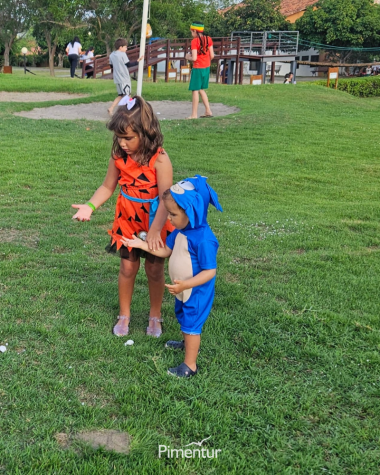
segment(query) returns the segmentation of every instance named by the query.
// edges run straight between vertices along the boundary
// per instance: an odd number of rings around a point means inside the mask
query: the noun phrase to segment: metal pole
[[[148,12],[149,0],[144,0],[143,7],[142,23],[141,28],[140,50],[139,57],[145,54],[146,35],[147,21]],[[137,91],[137,95],[141,97],[142,91],[143,74],[145,58],[139,62],[138,68]]]

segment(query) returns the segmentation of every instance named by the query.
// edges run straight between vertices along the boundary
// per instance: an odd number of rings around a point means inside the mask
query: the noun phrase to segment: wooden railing
[[[184,56],[191,51],[191,39],[177,39],[173,40],[167,39],[158,40],[146,45],[145,52],[144,67],[152,66],[153,70],[153,81],[157,80],[157,65],[161,62],[165,62],[165,80],[168,81],[168,72],[170,68],[170,61],[180,61],[181,66],[187,65],[187,61]],[[240,36],[233,39],[226,37],[222,38],[213,38],[214,57],[213,62],[220,62],[220,60],[234,60],[238,64],[241,57],[248,58],[252,55],[245,44],[241,44]],[[82,71],[82,78],[86,75],[85,67],[91,65],[94,79],[98,77],[111,78],[111,67],[109,64],[109,57],[106,55],[94,58],[92,63],[83,64]],[[130,61],[135,61],[139,58],[140,46],[136,45],[128,48],[127,55]],[[241,82],[242,74],[242,63],[240,63],[240,68],[235,68],[235,83]],[[138,70],[138,66],[134,66],[128,69],[132,73]]]

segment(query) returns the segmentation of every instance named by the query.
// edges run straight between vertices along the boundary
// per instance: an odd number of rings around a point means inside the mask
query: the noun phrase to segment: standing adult
[[[205,109],[204,115],[200,116],[201,118],[212,117],[212,112],[210,108],[209,101],[205,90],[208,88],[211,61],[214,57],[213,43],[211,38],[204,33],[204,25],[199,22],[192,22],[190,29],[192,37],[191,48],[191,53],[186,54],[186,59],[193,62],[193,67],[191,73],[189,88],[192,92],[192,115],[187,119],[196,119],[198,114],[199,94],[201,96]]]
[[[79,58],[82,53],[81,47],[82,48],[79,38],[76,36],[67,46],[66,51],[70,64],[70,74],[71,78],[74,78],[75,74],[75,70],[77,66]]]

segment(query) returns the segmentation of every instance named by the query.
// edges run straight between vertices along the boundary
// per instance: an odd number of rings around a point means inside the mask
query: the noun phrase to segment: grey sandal
[[[124,336],[128,335],[129,331],[129,328],[130,316],[118,316],[118,323],[114,326],[113,331],[113,333],[117,336]],[[124,328],[119,322],[124,320],[128,320],[128,325],[126,331]]]
[[[158,328],[155,324],[153,327],[147,327],[146,334],[157,338],[161,336],[162,332],[162,328]],[[163,319],[158,317],[149,317],[149,321],[152,321],[156,323],[159,322],[163,322]]]

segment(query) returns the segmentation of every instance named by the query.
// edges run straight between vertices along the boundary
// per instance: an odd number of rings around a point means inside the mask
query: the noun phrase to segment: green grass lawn
[[[12,112],[46,106],[42,103],[0,103],[0,344],[8,344],[6,353],[0,353],[0,473],[13,474],[321,474],[379,474],[380,440],[380,304],[380,228],[379,189],[380,169],[379,102],[375,99],[361,99],[311,84],[251,86],[210,85],[209,100],[241,108],[237,114],[207,121],[163,121],[164,145],[173,163],[176,181],[200,172],[218,192],[224,212],[210,211],[209,221],[220,242],[215,305],[204,330],[198,376],[182,382],[166,375],[167,367],[179,364],[183,355],[163,349],[165,340],[180,338],[172,297],[166,293],[163,309],[165,333],[159,340],[147,337],[148,294],[145,274],[141,271],[136,284],[129,338],[136,342],[131,348],[110,333],[118,312],[117,277],[119,260],[104,253],[113,216],[115,196],[97,211],[90,223],[73,222],[71,204],[86,201],[104,178],[111,146],[111,135],[102,122],[35,120],[12,116]],[[116,96],[113,82],[46,78],[20,75],[0,76],[0,91],[49,91],[89,93],[89,98],[61,101],[65,104],[110,100]],[[128,432],[132,441],[129,456],[74,444],[65,449],[56,441],[59,432],[71,437],[84,430],[112,429]],[[212,436],[203,446],[222,450],[217,459],[158,458],[158,444],[176,448]],[[146,100],[191,100],[186,84],[143,83]]]

